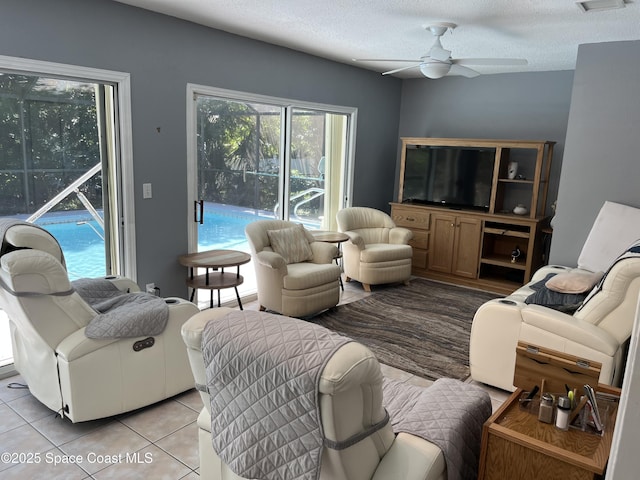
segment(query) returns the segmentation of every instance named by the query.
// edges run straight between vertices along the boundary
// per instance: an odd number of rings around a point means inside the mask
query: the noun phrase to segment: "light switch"
[[[143,186],[143,197],[144,199],[148,199],[152,198],[152,184],[150,183],[144,183]]]

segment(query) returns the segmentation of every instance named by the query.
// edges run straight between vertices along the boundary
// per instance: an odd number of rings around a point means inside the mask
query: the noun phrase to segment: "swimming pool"
[[[36,223],[48,231],[56,238],[62,249],[68,273],[71,280],[88,277],[97,277],[106,275],[106,266],[105,247],[102,228],[91,217],[87,212],[77,213],[65,215],[55,214],[41,217]]]
[[[204,223],[198,226],[198,240],[199,250],[216,249],[233,249],[250,252],[247,240],[244,232],[246,225],[257,220],[274,219],[273,212],[213,203],[205,203],[204,212]],[[320,223],[296,217],[295,221],[301,223],[308,229],[320,229]]]
[[[106,274],[103,232],[100,226],[92,218],[87,211],[47,213],[35,222],[50,232],[59,242],[64,254],[69,276],[72,280],[79,278],[104,276]],[[198,226],[198,250],[231,249],[250,252],[244,231],[247,224],[260,219],[274,219],[272,212],[205,202],[204,214],[205,218],[204,224]],[[305,226],[312,229],[320,227],[318,223],[304,221]]]

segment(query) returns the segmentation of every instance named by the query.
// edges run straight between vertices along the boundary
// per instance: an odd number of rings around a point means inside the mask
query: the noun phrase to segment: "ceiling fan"
[[[399,68],[384,72],[383,75],[389,75],[410,69],[419,68],[422,74],[426,77],[433,79],[443,78],[446,75],[459,75],[471,78],[478,76],[480,73],[468,67],[468,65],[526,65],[528,61],[524,59],[502,58],[504,59],[492,58],[471,58],[453,59],[451,56],[451,51],[443,48],[440,39],[448,30],[452,30],[458,26],[452,23],[440,23],[424,27],[428,30],[435,36],[435,42],[429,51],[419,59],[406,60],[402,59],[352,59],[355,61],[364,62],[368,61],[391,62],[412,62],[414,65]]]

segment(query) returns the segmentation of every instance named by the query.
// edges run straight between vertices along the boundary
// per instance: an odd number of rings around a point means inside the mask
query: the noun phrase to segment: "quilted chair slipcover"
[[[368,349],[355,342],[350,342],[336,350],[326,364],[321,374],[318,389],[320,413],[320,421],[325,437],[331,441],[342,442],[363,433],[385,417],[382,389],[383,378],[378,361]],[[340,451],[324,447],[321,454],[320,480],[443,480],[447,478],[445,459],[441,450],[434,444],[408,433],[394,434],[390,423]],[[205,480],[246,480],[233,472],[213,450],[211,428],[211,405],[208,393],[200,391],[204,406],[197,420],[199,441],[200,475]],[[182,332],[197,385],[206,385],[207,379],[201,344],[206,323],[220,319],[234,310],[224,307],[204,311],[194,316],[184,324]]]
[[[340,297],[339,279],[341,274],[340,268],[332,262],[338,253],[337,246],[317,241],[307,232],[307,238],[312,254],[311,260],[287,264],[283,256],[274,251],[268,232],[300,226],[297,223],[275,219],[252,222],[246,226],[245,231],[252,253],[253,262],[256,274],[258,299],[261,310],[270,310],[287,316],[300,317],[312,315],[337,305]]]
[[[349,236],[350,240],[343,244],[344,272],[348,281],[353,279],[362,283],[365,290],[370,291],[370,286],[375,285],[399,282],[408,282],[411,275],[412,249],[408,243],[412,237],[412,232],[408,229],[396,226],[390,216],[381,211],[366,207],[352,207],[339,210],[336,217],[339,230]]]
[[[0,307],[9,317],[15,367],[27,384],[31,393],[46,406],[75,422],[86,421],[123,413],[163,400],[193,387],[193,378],[180,332],[183,323],[200,310],[193,304],[178,298],[167,298],[169,317],[164,331],[152,337],[95,339],[86,337],[85,328],[97,314],[73,289],[64,266],[64,259],[57,241],[43,229],[27,224],[16,224],[6,229],[0,261]],[[139,288],[130,278],[107,277],[121,291],[139,292]]]

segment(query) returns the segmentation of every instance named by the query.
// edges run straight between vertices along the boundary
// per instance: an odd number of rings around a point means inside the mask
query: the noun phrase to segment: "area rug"
[[[471,324],[475,311],[485,302],[499,296],[487,292],[421,279],[412,279],[409,285],[400,285],[388,287],[381,286],[373,287],[373,294],[363,299],[331,309],[311,319],[315,323],[347,336],[369,347],[377,357],[380,362],[431,380],[446,377],[464,380],[469,376],[469,343]]]

